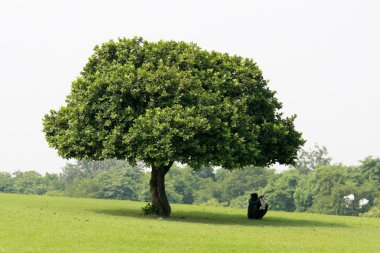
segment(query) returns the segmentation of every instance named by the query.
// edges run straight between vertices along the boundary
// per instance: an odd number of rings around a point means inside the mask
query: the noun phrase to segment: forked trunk
[[[152,198],[152,203],[157,209],[157,215],[161,216],[166,217],[170,216],[171,210],[171,208],[166,194],[165,187],[165,176],[166,174],[169,170],[172,164],[171,162],[168,166],[154,167],[152,167],[150,183],[150,190]]]

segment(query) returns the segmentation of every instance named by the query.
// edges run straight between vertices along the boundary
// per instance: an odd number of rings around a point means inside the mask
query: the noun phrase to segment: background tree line
[[[308,151],[302,150],[299,155],[297,164],[288,170],[278,173],[270,168],[249,166],[234,171],[204,167],[199,170],[194,170],[188,166],[173,165],[166,179],[166,190],[170,203],[197,204],[246,208],[249,194],[254,191],[265,195],[271,209],[291,212],[295,211],[342,215],[359,215],[375,217],[380,217],[380,158],[369,157],[363,160],[359,166],[347,166],[340,164],[332,164],[326,148],[315,145],[314,149]],[[42,175],[35,171],[17,172],[12,174],[5,172],[0,172],[0,192],[78,197],[146,201],[150,200],[149,184],[150,172],[142,163],[132,167],[127,162],[118,160],[106,160],[101,162],[85,161],[78,161],[66,164],[61,174],[48,174]],[[346,207],[343,197],[349,194],[355,194],[355,199],[351,206]],[[358,201],[362,198],[369,199],[369,204],[360,208]]]

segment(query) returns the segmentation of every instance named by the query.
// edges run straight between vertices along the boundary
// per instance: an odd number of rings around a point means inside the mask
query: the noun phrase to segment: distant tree
[[[202,166],[201,168],[197,170],[193,170],[194,177],[195,176],[199,178],[210,178],[215,179],[215,175],[214,170],[212,167],[208,166]]]
[[[34,194],[41,195],[46,193],[47,189],[44,178],[37,172],[33,171],[29,171],[23,172],[18,171],[18,172],[13,173],[14,177],[13,182],[13,188],[14,192],[19,193],[30,194]]]
[[[63,191],[64,189],[64,185],[60,178],[58,174],[50,173],[46,173],[44,177],[43,176],[44,182],[44,183],[46,186],[46,190],[50,192],[55,191]]]
[[[157,206],[158,214],[169,217],[171,210],[165,190],[165,176],[175,161],[197,168],[204,166],[221,166],[227,169],[232,169],[248,165],[264,166],[275,163],[292,164],[299,148],[303,143],[300,133],[294,129],[294,116],[287,118],[280,113],[281,103],[274,97],[275,93],[268,88],[267,82],[253,60],[221,53],[201,50],[196,44],[171,41],[148,42],[140,38],[107,42],[95,48],[95,52],[91,57],[78,78],[73,82],[71,91],[66,100],[67,104],[56,111],[52,110],[44,119],[44,131],[48,142],[63,158],[89,159],[100,160],[113,158],[126,159],[133,164],[138,159],[143,161],[152,168],[150,184],[153,205]]]
[[[331,158],[328,154],[327,148],[324,146],[321,147],[316,144],[315,144],[314,148],[307,151],[307,150],[302,149],[299,151],[297,161],[295,166],[294,167],[298,170],[299,170],[301,174],[306,174],[313,170],[319,165],[329,165],[332,159]]]
[[[376,181],[368,179],[368,174],[364,173],[362,166],[346,166],[339,164],[337,165],[329,165],[317,166],[317,168],[308,174],[302,177],[293,195],[297,211],[310,211],[318,213],[345,215],[354,215],[366,212],[373,204],[376,198],[380,197],[380,190]],[[355,199],[351,206],[347,208],[343,197],[350,194],[354,194]],[[363,207],[359,208],[359,199],[364,198],[369,200],[369,204]]]
[[[171,173],[167,177],[167,182],[173,186],[172,191],[174,191],[178,194],[177,197],[176,203],[193,204],[194,200],[193,192],[198,189],[197,181],[197,177],[194,177],[193,173],[193,169],[191,167],[187,166],[183,168],[177,167],[175,164],[171,169]],[[170,194],[173,195],[173,193]]]
[[[235,198],[230,201],[230,205],[231,207],[235,207],[239,208],[246,209],[248,205],[248,200],[250,199],[250,195],[252,192],[253,191],[248,191],[242,195]]]
[[[298,184],[294,192],[293,196],[295,207],[295,211],[303,212],[308,210],[309,209],[310,209],[313,204],[313,197],[314,191],[313,189],[311,184],[310,186],[310,178],[312,174],[313,173],[309,173],[307,176],[303,176],[298,183]]]
[[[117,167],[100,173],[93,179],[99,186],[99,192],[97,195],[98,198],[115,199],[119,199],[138,200],[139,185],[143,171],[137,167],[126,166],[128,167],[117,168]]]
[[[335,191],[344,185],[348,178],[345,172],[346,168],[342,165],[326,165],[317,167],[310,176],[306,185],[311,189],[312,199],[312,205],[309,209],[314,212],[319,213],[335,214],[337,208],[334,201],[332,197],[334,190]],[[343,200],[344,195],[350,194],[351,192],[344,193],[340,191],[340,198]],[[337,196],[337,194],[334,195]]]
[[[13,182],[11,174],[6,172],[0,172],[0,192],[12,192],[13,188]]]
[[[367,217],[373,217],[380,218],[380,195],[379,198],[375,199],[372,207],[369,208],[368,212],[361,214],[362,216]]]
[[[194,189],[193,193],[194,203],[197,204],[202,204],[207,203],[211,200],[214,202],[221,202],[220,186],[211,178],[199,178],[197,184],[198,185],[197,189]]]
[[[81,161],[74,164],[68,164],[64,167],[68,169],[61,176],[66,179],[66,193],[68,196],[113,199],[118,199],[139,200],[139,194],[141,190],[141,186],[143,174],[143,169],[139,166],[132,167],[126,161],[108,160],[103,161],[89,162]]]
[[[66,187],[65,192],[66,195],[72,197],[93,198],[101,198],[102,196],[101,185],[97,181],[92,178],[84,178],[82,179],[76,178]]]
[[[275,178],[275,173],[273,169],[264,168],[260,167],[248,166],[242,169],[238,169],[231,171],[219,170],[216,175],[216,182],[218,185],[220,196],[217,196],[220,202],[226,203],[226,205],[230,205],[230,201],[233,199],[243,195],[247,192],[254,192],[259,189],[264,187]]]
[[[98,173],[112,169],[128,167],[129,163],[125,161],[114,159],[108,159],[100,161],[93,161],[79,160],[72,162],[68,163],[63,167],[61,175],[60,174],[61,179],[65,185],[72,183],[74,179],[92,178],[96,176]]]
[[[364,174],[367,180],[370,180],[375,181],[380,184],[380,158],[379,158],[368,157],[361,161],[362,165],[360,166],[361,168],[361,170]]]
[[[352,203],[355,208],[355,213],[367,211],[365,207],[359,210],[358,205],[359,199],[364,198],[369,199],[371,203],[379,191],[378,188],[374,183],[363,178],[363,174],[359,173],[360,169],[357,167],[349,167],[341,165],[326,165],[318,167],[301,180],[294,194],[296,210],[303,211],[307,210],[318,213],[349,215],[353,215],[352,206],[347,210],[344,199],[344,196],[351,194],[355,194],[355,201]]]
[[[298,185],[298,184],[301,179],[299,172],[295,170],[289,170],[281,173],[277,179],[269,184],[263,189],[259,189],[265,196],[271,209],[278,210],[286,211],[290,212],[295,211],[296,207],[294,200],[294,194]]]

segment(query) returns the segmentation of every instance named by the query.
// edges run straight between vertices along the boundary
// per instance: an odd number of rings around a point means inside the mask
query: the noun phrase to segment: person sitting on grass
[[[264,196],[260,196],[259,198],[257,193],[252,193],[249,201],[248,210],[248,218],[251,219],[262,219],[263,217],[266,213],[268,209],[268,205],[265,200]]]

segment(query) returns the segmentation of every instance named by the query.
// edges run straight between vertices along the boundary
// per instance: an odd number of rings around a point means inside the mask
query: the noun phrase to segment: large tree
[[[252,59],[215,52],[208,52],[192,43],[169,41],[149,42],[137,37],[132,39],[120,39],[116,42],[110,41],[94,48],[94,52],[78,77],[72,84],[71,93],[67,96],[66,105],[56,111],[52,110],[44,118],[44,131],[49,145],[58,150],[58,154],[65,158],[101,160],[110,158],[125,159],[132,163],[139,159],[151,167],[150,189],[153,203],[158,209],[158,215],[169,216],[171,211],[165,191],[164,177],[175,161],[187,164],[195,168],[218,165],[229,170],[247,165],[263,166],[275,163],[292,164],[299,148],[303,143],[300,133],[295,130],[293,123],[295,116],[285,117],[280,113],[281,103],[274,97],[275,92],[270,90],[261,72]]]

